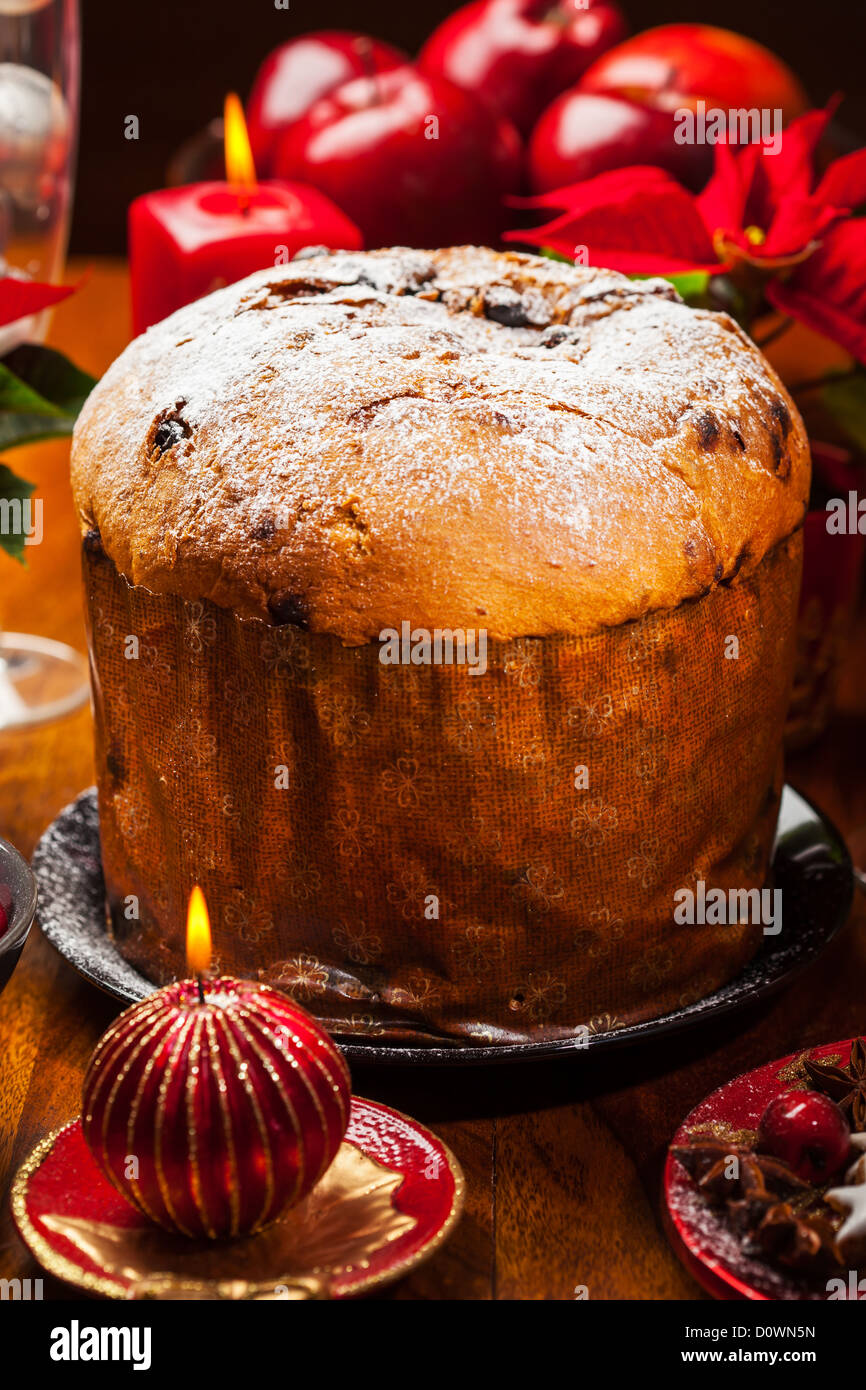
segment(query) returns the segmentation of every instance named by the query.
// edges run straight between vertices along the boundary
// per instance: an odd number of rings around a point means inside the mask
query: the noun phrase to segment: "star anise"
[[[846,1115],[854,1132],[866,1130],[866,1039],[861,1037],[853,1041],[848,1066],[843,1068],[804,1058],[803,1067],[813,1086],[836,1102]]]
[[[808,1214],[796,1211],[789,1203],[779,1203],[768,1208],[749,1233],[749,1244],[770,1257],[775,1263],[800,1272],[823,1273],[842,1261],[835,1244],[836,1228],[827,1218],[819,1214]]]
[[[711,1202],[743,1205],[750,1208],[775,1202],[782,1193],[808,1190],[809,1186],[783,1161],[732,1142],[700,1135],[687,1145],[674,1147],[672,1152],[695,1180],[700,1191]],[[737,1160],[732,1172],[731,1160]]]
[[[687,1144],[671,1150],[690,1174],[705,1200],[712,1206],[723,1208],[728,1222],[748,1252],[765,1257],[776,1265],[805,1274],[820,1275],[839,1264],[840,1256],[835,1243],[837,1225],[821,1210],[821,1189],[800,1178],[788,1164],[743,1144],[706,1134],[698,1134]]]

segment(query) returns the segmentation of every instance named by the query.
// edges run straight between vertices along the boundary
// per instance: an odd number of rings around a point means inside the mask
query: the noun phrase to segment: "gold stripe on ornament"
[[[257,1022],[267,1040],[289,1060],[290,1064],[298,1070],[321,1122],[325,1144],[323,1155],[316,1180],[321,1176],[327,1164],[327,1151],[330,1140],[330,1130],[317,1093],[298,1066],[298,1057],[302,1056],[316,1067],[329,1089],[336,1089],[332,1075],[300,1035],[290,1032],[288,1025],[281,1020],[278,1024],[262,1009],[252,1015],[253,1021]],[[266,1028],[265,1024],[269,1025],[271,1030],[280,1029],[294,1046],[294,1052],[288,1054],[288,1049],[280,1046],[273,1033]],[[342,1095],[337,1089],[338,1103],[343,1123],[341,1131],[335,1138],[339,1143],[348,1123],[348,1115]],[[247,1017],[247,1011],[243,1008],[237,1010],[241,1017]]]
[[[118,1039],[122,1042],[126,1029],[137,1026],[140,1018],[153,1012],[154,995],[123,1014],[104,1032],[98,1041],[91,1055],[89,1066],[99,1068],[103,1065],[106,1052]]]
[[[190,1047],[189,1061],[185,1074],[185,1101],[187,1132],[190,1160],[190,1176],[193,1199],[206,1234],[212,1239],[216,1239],[216,1233],[203,1199],[199,1162],[198,1135],[195,1119],[195,1104],[196,1094],[200,1081],[200,1072],[201,1036],[204,1029],[204,1018],[201,1012],[194,1013],[193,1036]]]
[[[165,1028],[161,1018],[146,1033],[136,1032],[139,1021],[135,1020],[130,1029],[133,1045],[121,1069],[116,1076],[114,1083],[104,1105],[101,1130],[101,1146],[103,1153],[107,1153],[109,1123],[120,1088],[144,1047],[148,1046],[162,1027],[161,1043],[174,1025],[172,1019],[165,1020]],[[129,1193],[125,1183],[114,1172],[113,1168],[107,1164],[106,1173],[113,1186],[129,1201]],[[133,1140],[131,1136],[131,1126],[128,1120],[126,1134],[126,1147],[128,1152],[133,1151]],[[137,1177],[128,1180],[136,1195],[140,1196]],[[158,1219],[147,1208],[143,1202],[143,1208],[152,1219]]]
[[[293,1034],[293,1039],[303,1047],[320,1072],[326,1079],[329,1086],[333,1087],[339,1096],[342,1116],[346,1124],[348,1124],[348,1114],[340,1091],[329,1068],[325,1067],[325,1059],[316,1055],[321,1051],[329,1063],[334,1061],[347,1089],[351,1094],[351,1077],[345,1057],[329,1036],[318,1036],[314,1027],[312,1039],[308,1042]]]
[[[195,1016],[190,1012],[183,1020],[172,1052],[166,1060],[163,1074],[158,1091],[155,1112],[155,1138],[154,1155],[157,1180],[160,1192],[167,1212],[179,1231],[190,1237],[194,1234],[182,1224],[176,1213],[162,1163],[162,1140],[167,1104],[167,1095],[175,1069],[183,1050]]]
[[[329,1036],[325,1038],[315,1038],[316,1045],[326,1053],[329,1059],[335,1061],[349,1091],[351,1091],[351,1076],[346,1059],[342,1052]]]
[[[323,1070],[320,1059],[316,1057],[314,1049],[319,1049],[326,1053],[328,1059],[336,1062],[338,1071],[342,1074],[347,1090],[351,1093],[351,1075],[344,1055],[329,1036],[320,1036],[317,1032],[317,1025],[311,1020],[313,1037],[309,1043],[301,1040],[301,1045],[314,1062],[319,1063],[319,1071]],[[272,1028],[278,1028],[290,1032],[283,1016],[270,1014],[268,1001],[264,1000],[259,1004],[260,1012]],[[340,1099],[341,1112],[344,1122],[348,1124],[348,1114],[339,1088],[335,1086]],[[334,1083],[330,1071],[324,1071],[330,1085]],[[289,1034],[297,1041],[297,1036]]]
[[[342,1121],[340,1131],[334,1135],[335,1147],[339,1146],[348,1124],[349,1112],[341,1089],[314,1049],[319,1048],[338,1061],[338,1066],[344,1073],[348,1089],[351,1094],[351,1080],[344,1057],[329,1039],[313,1036],[312,1045],[298,1034],[291,1032],[289,1026],[282,1018],[276,1019],[268,1012],[267,1003],[259,1004],[258,1015],[263,1021],[260,1025],[275,1047],[279,1048],[278,1042],[264,1028],[264,1023],[284,1034],[294,1046],[295,1050],[289,1059],[296,1067],[299,1054],[315,1066],[328,1088],[336,1097]],[[305,1074],[300,1073],[317,1111],[322,1126],[324,1142],[322,1156],[313,1185],[320,1180],[328,1165],[328,1152],[331,1145],[330,1126],[322,1110],[318,1095],[308,1082]],[[286,1048],[279,1049],[286,1055]]]
[[[94,1095],[98,1094],[106,1073],[105,1063],[115,1045],[122,1045],[123,1037],[122,1032],[115,1023],[99,1039],[89,1061],[87,1070],[90,1076],[94,1078]]]
[[[106,1082],[117,1078],[118,1073],[127,1061],[136,1041],[147,1028],[147,1023],[136,1017],[125,1021],[122,1016],[103,1036],[101,1042],[106,1044],[101,1053],[95,1068],[97,1073],[92,1092],[95,1105]],[[91,1059],[91,1069],[95,1065]]]
[[[318,1095],[302,1073],[304,1082],[311,1096],[322,1126],[324,1140],[322,1158],[314,1182],[318,1182],[328,1165],[328,1151],[331,1146],[330,1126],[322,1108]],[[328,1088],[333,1089],[335,1085],[332,1075],[299,1035],[291,1033],[290,1038],[296,1049],[296,1057],[298,1052],[310,1061],[319,1072]],[[348,1119],[342,1098],[338,1095],[338,1107],[344,1122],[342,1132],[335,1137],[338,1143],[342,1138]]]
[[[229,1025],[233,1017],[228,1011],[221,1011],[221,1021],[227,1044],[238,1069],[238,1078],[246,1093],[252,1109],[263,1147],[266,1173],[265,1190],[265,1199],[262,1210],[257,1222],[253,1226],[253,1231],[263,1222],[273,1202],[274,1188],[274,1167],[269,1135],[261,1111],[257,1098],[248,1076],[246,1067],[238,1049],[236,1040]]]
[[[239,1230],[240,1214],[238,1185],[239,1176],[230,1110],[227,1099],[227,1085],[222,1066],[216,1030],[212,1013],[207,1013],[205,1019],[208,1041],[208,1056],[217,1080],[217,1093],[225,1140],[229,1159],[231,1174],[229,1189],[230,1213],[230,1234],[237,1235]]]
[[[345,1127],[348,1123],[348,1109],[341,1090],[332,1073],[325,1064],[324,1059],[318,1056],[316,1051],[312,1048],[298,1035],[292,1035],[292,1041],[302,1048],[324,1079],[328,1088],[334,1091]],[[344,1073],[346,1085],[351,1093],[351,1081],[345,1061],[333,1046],[326,1047],[321,1039],[313,1038],[313,1045],[322,1049],[330,1060],[337,1058],[342,1065],[338,1069]]]
[[[113,1063],[113,1072],[106,1067],[105,1073],[99,1080],[99,1087],[105,1079],[110,1080],[113,1073],[113,1083],[105,1103],[106,1107],[112,1107],[123,1083],[140,1054],[144,1046],[148,1045],[159,1036],[161,1040],[171,1029],[174,1023],[171,1018],[162,1017],[149,1026],[146,1021],[134,1020],[120,1034],[118,1047],[115,1052],[106,1053],[106,1062]],[[104,1143],[107,1136],[107,1118],[103,1115],[102,1138]]]
[[[328,1150],[330,1146],[330,1128],[318,1095],[299,1063],[300,1056],[312,1063],[323,1076],[328,1087],[332,1086],[332,1078],[324,1069],[303,1038],[289,1030],[289,1026],[281,1020],[277,1024],[264,1009],[252,1014],[252,1021],[258,1025],[265,1039],[283,1055],[301,1079],[317,1113],[322,1128],[323,1146],[322,1158],[313,1185],[320,1179],[328,1164]],[[349,1119],[340,1095],[339,1104],[343,1125],[340,1133],[335,1136],[337,1143],[341,1140]],[[280,1030],[294,1047],[294,1051],[290,1053],[287,1046],[281,1046],[274,1036],[274,1029]],[[241,1016],[246,1017],[246,1011],[240,1010]]]
[[[237,1025],[248,1044],[262,1063],[274,1084],[277,1093],[282,1100],[290,1120],[296,1138],[298,1158],[298,1168],[296,1182],[289,1200],[294,1201],[304,1185],[307,1165],[307,1157],[303,1131],[295,1109],[278,1073],[275,1071],[252,1035],[245,1026],[245,1019],[241,1015],[246,1012],[238,1009],[233,1015]]]
[[[146,1060],[127,1119],[126,1146],[129,1152],[134,1153],[136,1144],[135,1133],[142,1101],[147,1084],[156,1065],[156,1050],[152,1049],[150,1055]],[[129,1180],[137,1201],[144,1212],[151,1220],[164,1225],[162,1218],[149,1205],[143,1195],[138,1177]],[[167,1017],[167,1026],[159,1038],[159,1046],[164,1046],[183,1025],[185,1021],[182,1014]],[[129,1060],[129,1066],[137,1059],[143,1049],[150,1046],[156,1036],[161,1019],[140,1039],[133,1055]]]

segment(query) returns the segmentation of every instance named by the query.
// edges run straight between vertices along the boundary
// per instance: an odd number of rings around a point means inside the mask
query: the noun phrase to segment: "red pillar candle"
[[[129,210],[129,244],[134,334],[138,334],[192,300],[268,266],[283,263],[304,246],[316,244],[333,249],[362,249],[360,230],[328,197],[307,185],[282,181],[256,182],[242,112],[236,98],[226,102],[226,157],[229,182],[210,182],[163,190],[138,197]]]

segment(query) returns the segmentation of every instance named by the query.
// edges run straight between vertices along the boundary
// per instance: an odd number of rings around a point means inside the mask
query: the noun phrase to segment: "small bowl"
[[[36,913],[37,897],[36,881],[26,860],[6,840],[0,839],[0,880],[7,885],[12,895],[12,916],[5,932],[0,939],[0,993],[4,989],[13,971],[24,946]]]

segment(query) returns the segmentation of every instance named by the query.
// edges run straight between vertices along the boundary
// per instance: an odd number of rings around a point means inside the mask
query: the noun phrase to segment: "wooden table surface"
[[[706,1094],[738,1072],[799,1049],[866,1031],[866,912],[859,894],[846,929],[813,967],[765,1005],[666,1041],[601,1059],[591,1051],[562,1062],[459,1071],[354,1069],[355,1090],[415,1115],[443,1136],[462,1163],[467,1181],[467,1211],[449,1242],[426,1265],[379,1296],[384,1298],[573,1299],[576,1286],[587,1286],[591,1300],[703,1298],[703,1294],[675,1258],[660,1227],[660,1175],[667,1142],[683,1116]],[[82,980],[34,929],[0,1006],[0,1277],[35,1276],[38,1272],[15,1234],[4,1198],[15,1170],[39,1138],[79,1113],[81,1078],[94,1043],[118,1009],[116,1004]],[[0,613],[7,628],[44,633],[83,646],[77,531],[68,485],[66,445],[45,445],[16,453],[10,461],[38,483],[45,505],[45,539],[25,573],[0,554]],[[847,836],[859,863],[866,859],[866,627],[862,619],[845,668],[834,724],[819,745],[789,761],[788,780],[819,803]],[[127,277],[121,263],[100,262],[81,291],[56,313],[51,339],[96,375],[127,341]],[[71,725],[62,765],[34,792],[48,820],[68,797],[69,769],[87,766],[89,723],[84,717]],[[9,826],[9,809],[0,804],[0,830],[28,853],[34,828]],[[63,1285],[46,1279],[46,1296],[64,1297]]]

